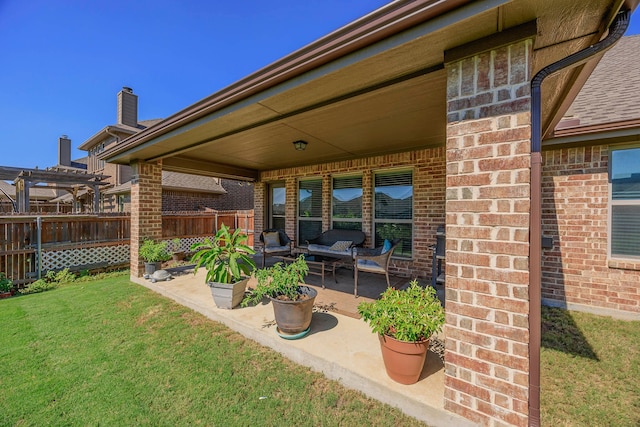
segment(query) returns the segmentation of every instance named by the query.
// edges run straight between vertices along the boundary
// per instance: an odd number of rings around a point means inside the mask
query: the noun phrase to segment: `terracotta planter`
[[[215,303],[218,308],[231,309],[238,305],[242,301],[249,278],[246,278],[238,282],[230,284],[215,282],[206,283],[210,286],[212,295]]]
[[[309,295],[307,299],[295,301],[287,301],[274,298],[270,298],[272,302],[274,311],[275,319],[280,333],[292,335],[301,333],[309,328],[311,322],[313,305],[317,294],[316,290],[307,286],[301,286],[303,292]]]
[[[395,381],[404,384],[411,384],[416,383],[419,379],[425,362],[430,340],[426,340],[415,342],[404,342],[385,335],[379,335],[383,359],[388,376]]]
[[[185,259],[185,252],[183,251],[172,252],[172,260],[176,262],[181,261]]]

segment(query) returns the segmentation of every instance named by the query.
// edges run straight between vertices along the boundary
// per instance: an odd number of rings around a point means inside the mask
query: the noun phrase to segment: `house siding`
[[[285,182],[287,194],[286,199],[286,232],[295,242],[297,235],[297,180],[312,177],[323,177],[323,201],[322,216],[323,231],[331,228],[331,177],[349,174],[361,174],[363,178],[363,230],[367,237],[365,246],[372,246],[373,218],[373,174],[377,171],[406,168],[413,170],[413,256],[411,260],[392,258],[390,270],[393,274],[404,277],[414,277],[426,279],[431,277],[431,245],[435,244],[435,234],[438,226],[445,223],[445,153],[443,147],[380,156],[263,172],[255,188],[256,233],[255,241],[259,243],[259,234],[265,227],[267,217],[266,206],[268,182]]]
[[[589,307],[589,311],[601,310],[603,314],[611,314],[623,317],[625,313],[640,315],[640,260],[616,260],[608,257],[609,222],[609,185],[608,181],[609,145],[591,146],[543,151],[543,235],[553,238],[554,247],[543,251],[542,296],[546,304],[564,306],[580,305]]]

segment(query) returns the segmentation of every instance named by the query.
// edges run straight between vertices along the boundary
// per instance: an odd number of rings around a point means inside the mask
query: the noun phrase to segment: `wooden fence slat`
[[[43,251],[52,250],[87,248],[124,244],[128,244],[130,239],[130,218],[129,214],[121,215],[106,214],[97,216],[83,216],[42,215],[41,240]],[[0,270],[17,284],[27,284],[36,279],[37,216],[12,215],[0,218]],[[233,229],[240,228],[248,235],[248,245],[254,246],[254,212],[250,211],[223,211],[164,213],[162,217],[163,239],[168,240],[175,238],[194,238],[215,234],[219,225],[223,223]]]

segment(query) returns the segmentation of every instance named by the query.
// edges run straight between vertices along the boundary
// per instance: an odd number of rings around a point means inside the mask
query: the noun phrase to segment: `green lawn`
[[[278,354],[247,339],[223,326],[130,282],[126,275],[96,281],[70,284],[52,291],[0,300],[0,425],[36,426],[45,425],[302,425],[421,425],[418,421],[404,416],[399,411],[347,389],[317,373],[288,361]],[[557,426],[640,426],[640,322],[626,322],[585,314],[545,308],[543,312],[542,388],[542,424]]]
[[[129,281],[127,275],[90,282],[69,284],[52,291],[0,300],[0,426],[87,425],[121,426],[126,425],[205,425],[209,426],[298,425],[302,426],[335,425],[422,425],[397,410],[345,388],[315,372],[290,362],[278,354],[249,340],[221,325]]]
[[[541,362],[541,425],[556,426],[640,426],[640,322],[621,321],[606,317],[543,307],[543,328]]]

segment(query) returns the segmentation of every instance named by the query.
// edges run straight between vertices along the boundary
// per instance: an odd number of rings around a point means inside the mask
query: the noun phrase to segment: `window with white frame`
[[[640,147],[611,150],[610,155],[610,239],[609,244],[611,257],[618,258],[640,258]]]
[[[298,244],[305,244],[307,240],[312,239],[321,234],[322,230],[322,179],[315,179],[313,180],[303,180],[299,181],[298,200]]]
[[[376,247],[383,245],[384,240],[402,239],[401,243],[394,252],[393,256],[406,257],[412,257],[413,216],[413,171],[381,171],[374,174],[374,238]]]
[[[332,184],[332,229],[345,229],[362,230],[362,176],[349,176],[345,177],[334,177]]]

